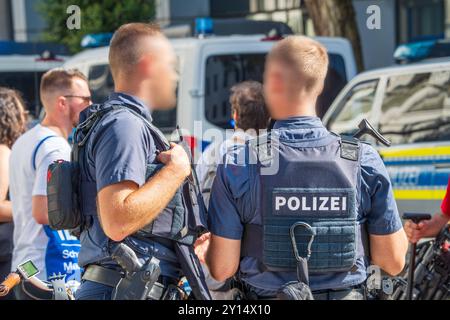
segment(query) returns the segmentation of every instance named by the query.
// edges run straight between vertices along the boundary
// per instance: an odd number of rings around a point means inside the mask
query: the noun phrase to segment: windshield
[[[334,114],[329,123],[330,130],[339,134],[348,134],[350,135],[356,132],[358,128],[358,124],[364,119],[368,119],[370,121],[372,114],[372,109],[378,84],[378,79],[361,82],[357,84],[351,89],[349,91],[340,103],[334,112]]]
[[[401,144],[419,142],[448,140],[450,137],[450,70],[393,76],[388,79],[386,91],[382,106],[382,114],[380,120],[379,131],[395,144]]]
[[[266,53],[255,53],[253,54],[241,54],[215,55],[208,57],[206,63],[205,86],[205,117],[208,121],[221,128],[228,129],[232,128],[231,115],[231,107],[229,103],[230,91],[231,87],[240,82],[251,80],[262,82],[265,64]],[[317,109],[318,115],[322,117],[347,82],[345,63],[343,57],[337,54],[329,54],[330,65],[325,83],[324,91],[318,100]]]

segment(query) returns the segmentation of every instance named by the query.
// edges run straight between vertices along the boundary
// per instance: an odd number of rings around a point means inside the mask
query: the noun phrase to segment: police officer
[[[143,264],[153,257],[159,260],[161,275],[158,280],[148,297],[156,300],[160,299],[170,285],[177,285],[181,276],[187,276],[197,299],[209,299],[208,291],[196,283],[199,276],[192,277],[191,271],[197,268],[192,243],[196,239],[189,232],[193,229],[183,223],[196,219],[180,208],[180,202],[170,205],[175,198],[180,196],[180,188],[191,172],[190,160],[182,147],[172,143],[169,150],[164,151],[164,136],[152,126],[151,110],[168,108],[176,105],[176,93],[177,74],[175,70],[176,58],[174,51],[157,26],[141,23],[125,24],[117,30],[110,44],[109,60],[116,91],[101,105],[93,105],[82,113],[75,141],[81,147],[77,157],[80,165],[80,177],[81,208],[84,220],[81,230],[81,249],[78,262],[85,270],[81,286],[76,295],[76,299],[110,299],[121,278],[122,268],[112,258],[112,248],[119,243],[125,244],[134,251]],[[93,123],[88,119],[95,119],[92,129],[83,136],[84,129]],[[148,168],[154,168],[149,176]],[[85,139],[82,149],[80,142]]]
[[[312,254],[309,261],[310,286],[315,299],[364,299],[364,283],[367,277],[366,270],[370,263],[377,265],[391,275],[398,274],[404,266],[407,241],[393,196],[392,187],[382,160],[373,148],[356,140],[340,137],[327,131],[316,114],[315,107],[317,99],[322,90],[328,67],[328,57],[325,47],[313,40],[305,37],[291,36],[279,42],[268,55],[265,74],[265,97],[271,115],[276,121],[270,134],[255,140],[227,155],[223,165],[219,165],[216,179],[213,185],[209,209],[209,227],[211,234],[209,241],[204,238],[198,246],[209,246],[204,257],[211,274],[215,279],[222,281],[236,274],[249,299],[273,299],[287,282],[297,281],[296,266],[290,230],[293,229],[299,255],[303,257],[307,256],[307,245],[313,233]],[[370,241],[370,246],[364,241],[365,235]]]

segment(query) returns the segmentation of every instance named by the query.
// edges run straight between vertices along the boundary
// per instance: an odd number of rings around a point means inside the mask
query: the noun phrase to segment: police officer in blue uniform
[[[309,284],[315,299],[365,299],[364,285],[369,264],[376,265],[391,275],[398,274],[404,266],[407,242],[394,198],[391,184],[382,160],[373,148],[354,139],[342,138],[327,131],[315,111],[316,100],[322,89],[328,66],[328,57],[325,47],[313,40],[305,37],[293,36],[280,41],[268,55],[265,74],[265,95],[271,115],[275,122],[272,131],[227,154],[218,169],[211,196],[208,222],[211,235],[198,244],[199,252],[206,251],[205,260],[212,276],[221,282],[236,275],[248,299],[274,299],[285,284],[297,281],[296,263],[293,241],[297,247],[299,256],[306,257],[308,253],[308,243],[313,238],[309,262]]]
[[[82,283],[75,297],[80,300],[91,299],[109,300],[116,294],[124,271],[129,271],[113,256],[118,244],[123,244],[132,249],[142,265],[155,258],[159,265],[160,275],[146,298],[156,300],[162,299],[169,287],[177,286],[181,277],[186,276],[196,299],[210,299],[193,248],[196,232],[204,228],[203,217],[191,207],[187,210],[183,206],[189,199],[180,200],[186,193],[186,179],[191,173],[191,164],[188,156],[182,147],[173,143],[169,145],[162,134],[152,124],[151,109],[164,109],[176,105],[176,89],[177,75],[175,70],[176,56],[170,44],[155,25],[139,23],[131,23],[118,28],[111,42],[109,56],[111,70],[115,84],[115,91],[106,102],[100,105],[93,105],[83,112],[75,136],[77,151],[74,155],[80,166],[80,199],[83,222],[81,227],[79,263],[85,270]],[[120,297],[131,293],[126,289]]]

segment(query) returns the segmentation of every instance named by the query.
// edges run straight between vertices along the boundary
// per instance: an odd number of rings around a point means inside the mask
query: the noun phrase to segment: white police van
[[[229,102],[230,88],[237,83],[247,80],[262,81],[266,55],[276,41],[262,35],[245,35],[190,37],[178,39],[171,39],[177,55],[180,78],[178,86],[178,102],[176,108],[169,111],[153,113],[154,122],[164,133],[169,134],[179,125],[191,146],[196,156],[210,143],[213,137],[203,136],[204,132],[212,128],[228,129],[232,127]],[[328,48],[331,61],[327,89],[321,99],[326,110],[339,92],[357,73],[353,52],[350,43],[346,40],[338,38],[315,38]],[[99,48],[86,50],[76,55],[64,65],[68,68],[77,68],[88,76],[94,102],[102,102],[113,90],[113,81],[108,64],[108,47]]]
[[[330,130],[339,133],[353,133],[362,119],[366,118],[387,138],[392,142],[393,146],[389,148],[378,146],[392,180],[395,196],[401,212],[438,212],[445,193],[450,172],[450,58],[425,61],[418,64],[385,68],[363,73],[354,78],[337,97],[324,118],[324,122]]]
[[[65,52],[57,46],[49,44],[42,44],[18,43],[7,41],[0,41],[0,86],[15,89],[21,93],[32,120],[36,120],[39,116],[41,111],[41,105],[39,93],[40,81],[43,74],[47,71],[53,68],[62,67],[68,57],[67,55],[60,55],[56,56],[53,52]],[[40,55],[34,52],[42,52]]]

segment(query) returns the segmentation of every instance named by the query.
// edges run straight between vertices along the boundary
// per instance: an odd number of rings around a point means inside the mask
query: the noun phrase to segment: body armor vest
[[[257,155],[256,171],[253,176],[259,186],[259,213],[261,217],[262,225],[246,224],[241,256],[257,257],[265,270],[276,272],[291,271],[295,270],[297,261],[295,257],[296,250],[301,256],[307,256],[312,233],[305,228],[296,228],[296,225],[303,224],[310,226],[315,235],[311,247],[311,254],[308,264],[310,273],[344,272],[352,269],[358,257],[364,254],[360,227],[357,221],[358,192],[360,177],[360,146],[357,140],[330,135],[325,144],[318,147],[298,147],[266,136],[250,142],[250,151]],[[275,164],[280,168],[276,174],[263,174],[264,170]],[[259,248],[255,250],[255,243],[260,243]],[[294,238],[297,248],[291,243]]]

